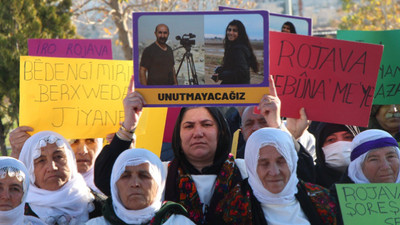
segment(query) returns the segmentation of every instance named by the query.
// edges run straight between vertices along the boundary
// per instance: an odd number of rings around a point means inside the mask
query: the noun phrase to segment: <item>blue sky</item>
[[[170,32],[169,41],[175,41],[175,36],[191,33],[196,34],[196,41],[202,41],[204,32],[203,30],[204,26],[203,22],[203,15],[172,15],[144,15],[140,17],[138,21],[139,37],[139,41],[146,40],[155,40],[155,36],[154,34],[155,28],[158,24],[162,23],[166,24],[169,28]]]
[[[224,15],[220,14],[218,15],[206,15],[204,19],[204,26],[205,26],[204,30],[205,36],[214,35],[214,36],[225,37],[225,30],[230,21],[234,19],[240,20],[244,24],[247,33],[250,39],[257,39],[262,40],[264,35],[264,24],[262,16],[258,14],[226,14]]]
[[[164,23],[168,25],[170,29],[170,35],[169,40],[174,42],[177,35],[181,36],[182,34],[193,33],[196,35],[196,43],[200,44],[204,42],[204,37],[215,37],[215,36],[223,38],[225,35],[225,30],[228,23],[234,19],[240,20],[245,25],[247,33],[250,39],[263,40],[264,32],[264,27],[268,25],[268,24],[264,24],[263,18],[259,13],[249,14],[241,14],[235,11],[235,13],[215,14],[205,14],[194,13],[190,15],[179,15],[175,14],[165,15],[144,15],[140,17],[138,21],[139,29],[139,41],[150,40],[155,40],[154,31],[157,24]],[[270,15],[269,19],[269,29],[275,31],[280,31],[282,24],[287,21],[291,21],[295,26],[298,34],[308,35],[308,22],[305,20],[291,17]]]

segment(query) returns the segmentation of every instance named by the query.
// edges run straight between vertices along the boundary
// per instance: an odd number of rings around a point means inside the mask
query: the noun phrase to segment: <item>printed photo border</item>
[[[312,36],[312,19],[307,17],[304,17],[288,15],[275,13],[270,13],[269,22],[269,30],[272,31],[280,31],[282,24],[287,21],[292,22],[296,28],[297,34]],[[244,9],[236,8],[223,6],[219,6],[217,10],[224,11],[241,11],[246,9]]]
[[[153,107],[188,106],[213,106],[252,105],[257,104],[263,95],[269,93],[268,83],[269,67],[269,11],[262,11],[224,11],[190,12],[153,12],[133,13],[133,55],[135,90],[142,94],[146,102],[146,106]],[[215,66],[221,66],[224,53],[224,40],[228,23],[233,20],[238,20],[242,22],[246,30],[247,36],[257,58],[259,70],[257,74],[250,68],[250,83],[237,83],[221,84],[221,79],[216,82],[211,77],[217,71]],[[149,69],[141,66],[142,56],[145,48],[154,43],[156,39],[155,30],[158,24],[166,24],[170,33],[166,44],[172,48],[174,56],[174,66],[178,84],[143,85],[139,78],[140,70],[144,68],[147,73],[147,81]],[[155,60],[157,66],[166,61]],[[186,56],[188,45],[189,53],[193,56]],[[182,61],[182,65],[178,73],[178,68]],[[195,74],[190,70],[196,68]],[[167,71],[160,68],[158,71]],[[180,37],[175,39],[175,35]]]

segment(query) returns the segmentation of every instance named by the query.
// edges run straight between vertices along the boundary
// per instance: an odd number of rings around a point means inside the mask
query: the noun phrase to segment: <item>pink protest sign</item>
[[[112,59],[112,48],[110,39],[28,39],[28,54],[31,56],[61,57],[72,58],[84,58],[107,59]]]
[[[310,120],[361,126],[367,126],[370,112],[383,49],[383,45],[377,45],[308,36],[277,32],[270,32],[270,63],[271,73],[274,78],[278,95],[282,102],[281,116],[298,118],[300,108],[305,107],[307,115]]]

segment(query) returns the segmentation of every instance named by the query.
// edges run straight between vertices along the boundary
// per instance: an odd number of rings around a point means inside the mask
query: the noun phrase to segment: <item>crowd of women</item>
[[[303,148],[298,140],[309,125],[303,109],[300,119],[287,119],[287,127],[280,119],[280,102],[271,79],[271,95],[265,95],[261,100],[257,111],[248,109],[245,114],[254,116],[257,120],[250,131],[245,131],[246,141],[243,159],[235,158],[231,153],[232,133],[223,113],[217,107],[186,107],[181,109],[174,128],[172,140],[174,159],[169,162],[163,162],[153,153],[145,149],[131,148],[135,141],[135,130],[139,122],[146,100],[137,92],[129,92],[123,101],[125,119],[109,144],[100,149],[103,145],[101,139],[81,139],[67,140],[60,134],[50,131],[40,131],[31,136],[27,133],[34,130],[28,127],[19,127],[10,134],[13,157],[0,157],[0,224],[16,225],[25,224],[73,225],[78,224],[232,224],[313,224],[343,224],[334,183],[400,183],[399,170],[400,157],[398,144],[400,123],[399,105],[379,106],[373,110],[372,119],[374,126],[380,129],[369,129],[362,132],[356,127],[337,124],[319,123],[312,124],[308,129],[315,137],[315,144]],[[315,163],[305,169],[313,145],[315,149]],[[240,28],[238,24],[230,24],[227,29]],[[242,129],[249,124],[243,124]]]
[[[145,101],[139,93],[133,92],[128,94],[124,100],[125,119],[120,128],[115,134],[110,144],[104,146],[100,153],[101,139],[85,139],[67,140],[61,135],[51,131],[41,131],[30,137],[25,126],[18,128],[10,134],[10,141],[13,145],[13,157],[0,157],[0,224],[231,224],[343,224],[334,184],[339,183],[400,183],[399,170],[400,155],[397,141],[391,134],[381,129],[370,129],[362,132],[356,127],[337,124],[319,123],[314,130],[316,158],[316,178],[314,183],[307,182],[298,176],[299,156],[295,137],[278,118],[280,110],[272,110],[270,106],[279,100],[276,96],[265,95],[259,105],[260,113],[267,123],[250,133],[245,146],[244,159],[235,159],[231,152],[232,135],[223,113],[217,107],[202,107],[182,108],[173,131],[174,160],[162,163],[158,156],[148,150],[131,148]],[[397,106],[393,106],[389,113],[397,113]]]

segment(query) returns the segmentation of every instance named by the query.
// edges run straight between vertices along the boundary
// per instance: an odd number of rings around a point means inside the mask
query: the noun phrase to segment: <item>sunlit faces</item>
[[[70,176],[70,170],[68,166],[66,153],[64,147],[59,147],[54,143],[52,144],[48,144],[44,147],[41,148],[41,154],[38,158],[34,159],[34,165],[35,185],[39,188],[52,191],[60,189],[68,180]]]
[[[181,146],[186,157],[190,162],[205,162],[210,165],[213,163],[218,141],[218,126],[216,122],[206,108],[201,107],[199,108],[192,108],[187,110],[184,115],[181,122],[180,126],[180,130]]]
[[[291,33],[291,30],[289,25],[285,24],[284,24],[281,29],[281,32],[290,33]]]
[[[226,34],[229,41],[234,41],[238,38],[239,34],[238,27],[234,25],[229,25],[226,31]]]
[[[166,44],[167,39],[168,41],[169,34],[169,30],[167,26],[163,24],[157,25],[155,33],[157,42],[158,44],[162,45]]]
[[[242,126],[241,130],[243,135],[244,140],[246,141],[253,132],[261,128],[267,127],[267,122],[264,117],[260,114],[255,114],[253,113],[254,109],[254,107],[247,107],[244,111],[242,117]]]
[[[94,164],[95,158],[96,155],[99,147],[97,141],[96,143],[96,139],[76,139],[72,141],[71,146],[75,154],[79,174],[80,173],[84,173],[90,170]]]
[[[157,195],[158,187],[156,182],[151,175],[149,171],[149,163],[144,163],[136,166],[126,166],[125,170],[120,177],[116,184],[118,191],[118,195],[122,203],[126,209],[133,210],[138,210],[143,209],[151,205]]]
[[[12,209],[16,207],[21,204],[21,201],[24,193],[23,190],[23,186],[22,181],[20,181],[15,177],[9,177],[7,174],[4,178],[0,178],[0,211],[7,211]]]
[[[325,140],[323,144],[323,148],[324,147],[330,144],[340,141],[346,141],[351,142],[353,140],[354,136],[351,132],[347,131],[338,131],[340,132],[336,132],[328,136]]]
[[[392,134],[392,135],[400,131],[400,105],[382,105],[379,109],[377,115],[376,113],[376,118],[378,122],[382,127],[385,130]]]
[[[397,149],[393,147],[384,147],[375,150],[371,150],[367,155],[362,164],[362,170],[366,178],[372,183],[394,183],[397,178],[399,170],[399,159]]]
[[[284,157],[279,153],[275,147],[271,146],[265,146],[260,149],[258,162],[257,167],[257,173],[265,189],[274,194],[280,193],[284,188],[288,182],[290,175],[290,171],[286,161]]]

